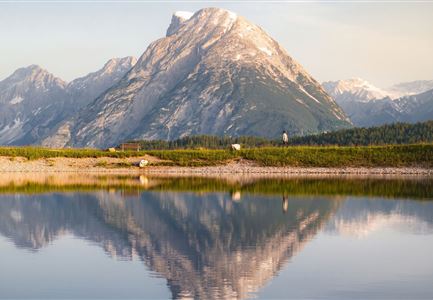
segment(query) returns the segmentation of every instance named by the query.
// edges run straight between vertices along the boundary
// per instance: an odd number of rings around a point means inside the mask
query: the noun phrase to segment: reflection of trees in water
[[[372,214],[376,212],[383,213],[395,208],[396,203],[403,203],[398,209],[400,214],[408,214],[431,220],[432,210],[429,203],[382,200],[379,206],[370,201],[357,199],[355,204],[345,205],[345,201],[319,198],[296,198],[289,196],[267,197],[239,194],[208,193],[204,194],[190,193],[149,192],[132,195],[106,192],[88,194],[56,194],[33,196],[2,196],[0,200],[0,233],[14,241],[16,245],[35,250],[45,245],[63,233],[69,232],[79,237],[101,244],[110,255],[128,259],[137,254],[151,269],[166,278],[174,297],[191,296],[203,298],[220,297],[243,297],[255,291],[276,274],[283,264],[301,249],[329,220],[331,215],[343,216],[347,219],[355,218],[354,211],[366,211]],[[342,204],[344,209],[337,212]],[[427,212],[421,208],[428,206]]]
[[[143,190],[190,192],[224,192],[231,191],[233,201],[239,200],[242,194],[258,194],[279,195],[283,194],[301,196],[360,196],[433,200],[433,178],[429,177],[392,178],[338,177],[322,177],[318,178],[304,177],[270,178],[253,177],[236,175],[225,178],[187,177],[147,177],[143,175],[139,176],[96,176],[79,174],[58,176],[58,175],[45,177],[41,176],[34,178],[34,174],[28,177],[22,175],[18,176],[0,176],[0,194],[64,192],[84,192],[106,190],[106,191],[121,190],[128,194],[139,195]]]

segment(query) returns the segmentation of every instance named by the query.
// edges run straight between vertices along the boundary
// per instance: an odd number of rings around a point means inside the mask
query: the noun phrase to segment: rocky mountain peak
[[[229,135],[252,135],[276,137],[285,129],[292,134],[305,134],[350,126],[346,116],[323,89],[280,45],[258,26],[230,11],[216,8],[206,8],[193,13],[176,13],[173,17],[167,36],[150,44],[133,68],[114,86],[101,95],[74,121],[70,131],[71,140],[64,140],[64,144],[103,147],[127,139],[173,139],[187,135],[204,134]]]
[[[22,68],[17,69],[13,74],[3,81],[10,83],[14,82],[18,84],[19,83],[29,82],[38,83],[42,85],[52,83],[54,82],[60,85],[64,85],[66,83],[59,78],[55,77],[55,76],[44,69],[37,65],[30,65],[30,66]]]
[[[332,97],[337,98],[343,95],[349,95],[352,97],[357,97],[361,101],[368,101],[378,99],[382,99],[390,95],[390,93],[377,87],[365,80],[360,78],[352,78],[348,79],[342,80],[324,82],[323,86],[325,89]]]
[[[106,63],[101,70],[101,72],[105,74],[108,73],[112,73],[120,70],[121,71],[132,68],[137,61],[136,57],[128,56],[127,57],[119,58],[113,58],[107,61]]]
[[[17,69],[13,74],[0,83],[0,84],[11,87],[12,86],[33,86],[36,88],[44,89],[49,88],[53,86],[57,86],[62,87],[66,86],[66,82],[55,76],[44,69],[37,65],[30,65],[30,66],[22,68]]]
[[[172,16],[171,22],[168,29],[167,30],[166,35],[167,37],[175,33],[184,22],[190,19],[193,15],[193,13],[184,11],[176,11]]]
[[[95,72],[90,73],[85,76],[76,79],[71,82],[68,86],[69,91],[73,93],[77,90],[81,90],[81,91],[90,95],[89,97],[96,97],[98,92],[100,93],[110,85],[118,81],[134,66],[137,61],[136,57],[128,56],[121,58],[113,58],[107,61],[101,69]],[[97,84],[95,92],[88,90],[90,86],[95,87],[95,84]]]

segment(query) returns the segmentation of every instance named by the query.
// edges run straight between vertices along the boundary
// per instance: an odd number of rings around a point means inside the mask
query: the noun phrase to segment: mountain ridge
[[[259,27],[232,12],[214,8],[198,10],[191,18],[179,21],[179,17],[171,18],[177,25],[170,30],[167,36],[151,43],[132,69],[114,86],[95,100],[94,104],[72,121],[70,140],[58,140],[69,146],[104,147],[123,140],[134,138],[157,139],[170,139],[193,134],[241,135],[276,136],[285,129],[292,133],[301,132],[316,132],[351,126],[342,111],[315,80],[274,40]]]
[[[322,84],[325,89],[335,100],[349,117],[355,126],[367,127],[393,123],[398,122],[420,122],[433,119],[433,95],[428,91],[433,91],[433,81],[425,80],[397,84],[387,89],[381,89],[360,78],[346,80],[332,81],[325,82]]]
[[[134,63],[135,59],[128,57],[108,61],[101,70],[76,79],[68,83],[50,73],[46,70],[37,65],[32,65],[18,69],[9,76],[0,82],[0,104],[2,108],[0,112],[0,144],[26,145],[31,144],[38,144],[52,132],[53,128],[57,128],[58,124],[65,119],[78,112],[80,108],[87,104],[122,77],[126,71],[128,63]],[[110,62],[113,73],[98,73],[107,68]],[[88,80],[96,74],[100,74],[99,82],[93,78]],[[86,84],[84,89],[77,88],[77,83]],[[115,66],[120,63],[121,69]]]

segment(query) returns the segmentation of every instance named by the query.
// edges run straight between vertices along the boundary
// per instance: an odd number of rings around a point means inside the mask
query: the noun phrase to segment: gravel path
[[[161,160],[150,156],[142,156],[144,157],[127,158],[123,159],[117,158],[54,158],[31,160],[20,157],[15,158],[7,157],[0,157],[0,172],[47,172],[51,173],[62,172],[86,172],[122,174],[126,173],[131,174],[165,174],[194,175],[227,174],[259,174],[263,175],[267,174],[271,175],[284,174],[301,175],[306,174],[321,175],[342,175],[346,174],[363,175],[414,175],[433,176],[433,169],[429,168],[414,167],[394,168],[375,167],[371,168],[359,167],[355,168],[351,167],[345,168],[309,168],[287,167],[265,167],[259,166],[253,162],[243,160],[230,163],[222,166],[202,167],[180,167],[158,166],[150,166],[140,169],[137,167],[125,167],[124,165],[131,164],[135,165],[142,159],[146,159],[152,164]]]

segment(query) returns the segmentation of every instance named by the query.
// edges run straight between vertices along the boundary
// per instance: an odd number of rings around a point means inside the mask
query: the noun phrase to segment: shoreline
[[[162,161],[158,159],[147,155],[141,157],[119,158],[102,157],[100,158],[66,158],[62,157],[52,158],[46,158],[31,160],[21,157],[0,157],[0,173],[90,173],[135,175],[136,174],[182,176],[192,176],[215,175],[227,176],[232,174],[241,175],[272,176],[299,175],[336,175],[391,176],[433,176],[433,168],[413,167],[297,167],[275,167],[261,166],[253,162],[244,160],[230,162],[224,165],[195,167],[173,166],[158,166],[152,165]],[[129,166],[125,167],[124,164],[135,164],[142,159],[147,159],[151,165],[144,168],[139,168],[135,166]]]

